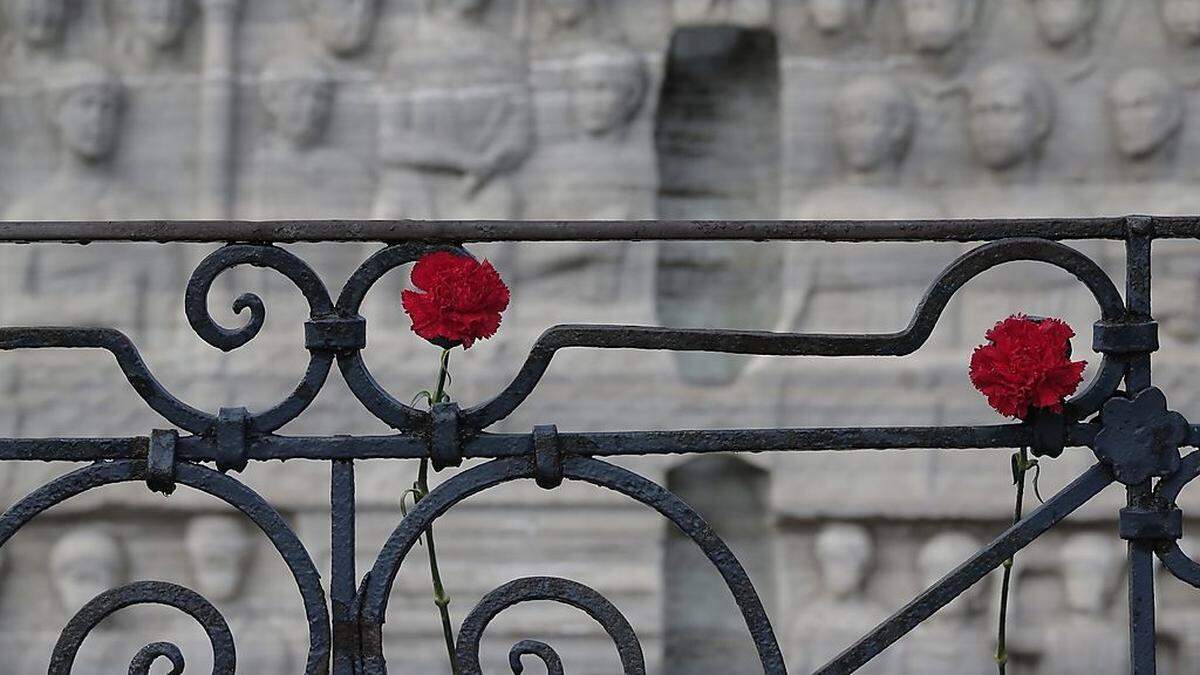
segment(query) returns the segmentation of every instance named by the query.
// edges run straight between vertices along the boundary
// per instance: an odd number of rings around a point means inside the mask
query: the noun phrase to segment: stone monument
[[[858,524],[832,524],[824,527],[816,536],[814,550],[821,578],[822,594],[816,598],[796,598],[795,602],[804,608],[799,614],[788,642],[789,668],[798,672],[814,672],[890,614],[887,608],[867,595],[865,586],[875,561],[874,543],[869,532]],[[861,669],[863,673],[898,673],[894,649]]]
[[[230,625],[237,648],[238,667],[257,673],[288,673],[294,668],[295,645],[280,626],[268,618],[257,616],[242,599],[245,580],[252,563],[254,550],[252,537],[236,515],[215,514],[194,517],[188,525],[185,537],[185,544],[197,584],[196,590],[220,609],[232,607],[233,611],[227,609],[223,612]],[[207,645],[194,645],[197,653],[205,652]]]
[[[192,0],[107,0],[110,23],[122,33],[116,43],[122,59],[136,67],[153,64],[165,54],[170,54],[178,50],[195,11]]]
[[[898,5],[902,20],[903,31],[907,44],[918,57],[934,70],[946,74],[953,73],[961,66],[965,57],[967,41],[979,18],[980,0],[899,0]]]
[[[341,57],[353,56],[365,48],[371,39],[375,26],[378,22],[379,0],[297,0],[305,13],[311,32],[330,54]]]
[[[987,635],[985,627],[979,616],[981,600],[988,587],[985,581],[981,581],[937,612],[899,644],[905,666],[903,672],[907,675],[982,675],[994,673],[996,668],[993,658],[995,647],[993,639]],[[917,567],[921,584],[926,587],[932,585],[980,549],[982,542],[969,535],[959,532],[946,532],[935,536],[923,545],[918,556]]]
[[[459,2],[426,2],[421,24],[412,38],[399,47],[391,62],[385,82],[379,145],[383,170],[374,215],[381,218],[514,218],[520,214],[520,201],[508,174],[522,163],[531,151],[532,117],[525,67],[514,44],[482,23],[488,0],[472,0]]]
[[[1063,544],[1060,551],[1064,587],[1068,612],[1063,619],[1045,628],[1039,668],[1040,672],[1068,675],[1115,675],[1126,671],[1129,651],[1128,639],[1124,631],[1114,629],[1114,622],[1109,615],[1111,598],[1124,566],[1121,546],[1100,534],[1079,534],[1072,537]]]
[[[1158,9],[1163,28],[1169,38],[1179,44],[1186,47],[1194,47],[1200,44],[1200,0],[1158,0]]]
[[[1033,7],[1038,33],[1044,43],[1058,52],[1082,55],[1089,53],[1093,45],[1093,30],[1099,15],[1101,4],[1100,0],[1029,0]]]
[[[1199,0],[0,0],[0,208],[8,219],[332,219],[395,218],[668,219],[887,218],[1200,214],[1200,106],[1196,106]],[[772,616],[792,671],[810,671],[967,554],[966,536],[982,541],[1007,527],[1012,507],[1006,453],[917,451],[889,453],[777,453],[693,476],[687,498],[737,546]],[[1001,423],[969,386],[964,367],[988,327],[1016,310],[1067,317],[1090,378],[1099,360],[1089,349],[1095,303],[1068,273],[1023,262],[989,271],[956,294],[927,344],[906,358],[866,360],[563,350],[534,396],[493,431],[525,432],[539,423],[575,430]],[[676,241],[467,247],[501,267],[515,298],[497,338],[456,357],[454,394],[466,407],[490,398],[511,380],[540,331],[562,321],[879,334],[905,328],[929,282],[973,244],[715,244]],[[1,549],[11,565],[0,591],[0,649],[31,653],[7,665],[18,675],[41,672],[68,614],[56,601],[70,583],[75,607],[127,577],[119,562],[128,546],[131,577],[173,579],[208,595],[233,623],[242,669],[274,675],[298,669],[306,637],[293,589],[275,579],[277,558],[250,525],[181,490],[166,501],[133,485],[74,500]],[[299,333],[308,308],[292,284],[273,272],[240,268],[220,278],[209,298],[215,320],[232,329],[243,322],[227,308],[241,292],[258,292],[269,312],[262,333],[242,349],[222,355],[195,336],[182,313],[182,289],[197,261],[215,248],[95,243],[88,246],[0,246],[0,324],[114,326],[129,335],[164,386],[198,409],[271,406],[293,388],[308,356]],[[689,541],[667,540],[659,517],[604,493],[517,487],[479,495],[482,507],[446,517],[445,570],[460,610],[498,584],[552,562],[614,600],[641,634],[649,672],[666,672],[667,645],[685,673],[712,652],[721,673],[755,669],[739,616],[703,612],[714,572],[676,562]],[[1020,554],[1021,651],[1009,670],[1070,670],[1076,643],[1098,644],[1080,662],[1124,644],[1118,565],[1090,546],[1123,500],[1116,490],[1074,514],[1066,529]],[[167,424],[139,401],[102,350],[0,352],[0,436],[142,436]],[[1186,241],[1155,243],[1155,316],[1162,328],[1156,379],[1184,413],[1198,405],[1200,248]],[[972,595],[872,664],[886,672],[992,672],[994,618]],[[430,348],[413,336],[397,300],[407,267],[380,280],[365,304],[372,372],[399,400],[432,383]],[[308,542],[328,542],[327,466],[289,462],[235,474],[280,510]],[[609,672],[613,645],[587,618],[547,611],[517,618],[522,633],[561,647],[569,670]],[[105,623],[80,656],[79,672],[124,672],[141,636],[172,639],[137,610]],[[282,434],[385,433],[333,376],[314,405]],[[359,524],[389,533],[399,517],[395,495],[414,480],[410,462],[383,463],[358,475]],[[1196,672],[1198,595],[1164,593],[1160,671]],[[103,579],[61,582],[41,560],[61,535],[95,529]],[[418,672],[437,672],[445,663],[437,633],[393,622],[385,628],[389,661]],[[332,293],[375,244],[288,247],[320,273]],[[9,504],[68,467],[37,464],[0,466],[0,491]],[[397,579],[395,606],[421,608],[435,631],[426,578],[409,570]],[[1044,495],[1086,468],[1086,452],[1043,463]],[[1121,247],[1072,240],[1121,285]],[[682,459],[628,460],[651,478],[679,478]],[[753,528],[727,501],[757,484]],[[181,645],[191,664],[202,669],[207,644]],[[357,561],[360,574],[376,552],[364,530]],[[775,559],[797,584],[774,586]],[[485,673],[508,668],[485,650]]]
[[[325,135],[332,114],[336,89],[328,70],[315,58],[291,55],[273,60],[264,68],[260,80],[260,101],[273,133],[263,140],[254,157],[254,193],[256,217],[267,219],[310,218],[361,218],[370,214],[369,196],[374,188],[373,174],[365,162],[341,149],[325,143]]]

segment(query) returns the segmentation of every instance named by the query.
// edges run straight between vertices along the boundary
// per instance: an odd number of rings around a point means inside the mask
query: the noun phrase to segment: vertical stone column
[[[242,0],[203,0],[204,45],[203,43],[201,110],[199,149],[198,213],[202,218],[222,219],[230,217],[234,198],[234,159],[236,126],[237,70],[237,33]]]

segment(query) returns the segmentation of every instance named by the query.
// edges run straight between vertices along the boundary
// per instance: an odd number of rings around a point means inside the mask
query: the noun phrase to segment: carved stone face
[[[1049,90],[1030,73],[1014,68],[996,66],[984,71],[971,89],[969,104],[969,135],[976,154],[986,166],[999,170],[1014,166],[1031,155],[1048,132],[1052,119],[1052,105]]]
[[[246,573],[252,550],[250,536],[236,517],[224,515],[196,516],[187,527],[186,546],[201,594],[216,602],[227,601],[236,596]]]
[[[67,9],[66,0],[13,0],[15,4],[15,16],[13,22],[22,38],[28,44],[41,47],[55,44],[60,40],[65,26]]]
[[[189,14],[188,0],[128,0],[131,20],[134,31],[151,45],[161,49],[167,48],[177,43],[180,39],[188,22]]]
[[[1052,47],[1061,47],[1070,43],[1078,36],[1089,29],[1098,16],[1099,4],[1098,0],[1032,0],[1039,33],[1044,41]]]
[[[1200,45],[1200,0],[1160,0],[1159,5],[1160,18],[1166,32],[1173,39],[1187,46],[1195,46]]]
[[[948,51],[965,37],[971,25],[974,5],[974,0],[901,0],[901,7],[905,32],[910,45],[919,52],[938,53]]]
[[[981,546],[979,542],[968,534],[948,532],[936,536],[927,542],[918,553],[917,566],[921,584],[926,588],[931,587],[943,577],[978,551]],[[985,583],[976,583],[938,613],[947,616],[961,616],[971,613],[985,589]]]
[[[863,586],[873,555],[873,545],[869,535],[864,528],[854,525],[843,524],[827,526],[816,537],[816,555],[823,583],[834,598],[843,599],[854,594]]]
[[[1061,549],[1062,569],[1068,606],[1076,611],[1099,615],[1105,610],[1108,594],[1116,582],[1122,566],[1122,557],[1112,541],[1100,535],[1084,534],[1070,538]]]
[[[70,615],[74,615],[87,603],[103,592],[119,586],[124,581],[125,563],[124,554],[117,540],[107,533],[93,529],[73,531],[64,536],[56,543],[51,552],[50,563],[54,583],[64,610]]]
[[[334,95],[333,84],[324,74],[315,68],[306,69],[298,65],[272,69],[266,76],[263,85],[263,103],[279,134],[298,146],[310,146],[323,136],[331,115]]]
[[[862,25],[865,21],[867,4],[866,0],[807,0],[808,12],[813,25],[819,32],[829,35],[838,34]]]
[[[64,92],[55,114],[55,123],[65,147],[82,159],[89,161],[97,161],[108,157],[115,148],[119,135],[123,98],[120,86],[114,82],[104,81],[79,83]]]
[[[1182,95],[1171,81],[1157,71],[1138,69],[1124,74],[1117,79],[1110,88],[1108,97],[1114,142],[1119,152],[1127,158],[1138,159],[1154,154],[1176,135],[1182,126],[1184,101]]]
[[[569,26],[577,24],[592,10],[593,0],[546,0],[548,11],[555,24],[562,26]]]
[[[306,0],[309,4],[309,13],[310,23],[316,36],[327,49],[335,54],[344,55],[352,54],[362,49],[369,40],[378,14],[378,0]]]
[[[903,90],[890,81],[874,77],[864,77],[849,84],[839,93],[835,103],[835,129],[839,147],[845,162],[853,171],[868,172],[877,169],[890,161],[900,159],[911,137],[916,111],[913,103]]]
[[[582,129],[590,135],[599,136],[627,123],[640,106],[645,90],[644,74],[640,60],[634,55],[600,53],[581,56],[574,86],[574,106],[577,119]]]

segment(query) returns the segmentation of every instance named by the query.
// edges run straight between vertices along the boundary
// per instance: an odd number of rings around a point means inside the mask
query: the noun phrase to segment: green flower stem
[[[998,626],[997,651],[995,657],[997,663],[999,675],[1005,675],[1008,658],[1006,643],[1008,605],[1014,556],[1004,561],[1003,565],[1004,569],[1001,590]],[[1026,472],[1037,464],[1029,461],[1027,448],[1023,447],[1013,455],[1012,462],[1016,494],[1013,519],[1014,525],[1022,519]]]
[[[459,675],[456,661],[453,630],[448,609],[450,599],[443,585],[437,559],[432,523],[426,530],[425,535],[432,581],[434,603],[437,607],[440,615],[451,671],[455,675]],[[448,376],[449,349],[443,349],[436,388],[431,400],[432,405],[449,399],[445,389]],[[429,458],[421,458],[418,477],[415,487],[414,505],[429,494],[428,479]]]

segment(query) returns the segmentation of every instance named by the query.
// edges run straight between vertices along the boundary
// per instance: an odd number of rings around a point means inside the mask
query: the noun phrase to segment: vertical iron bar
[[[331,475],[331,585],[330,589],[333,619],[333,675],[353,675],[358,654],[358,631],[354,606],[356,594],[355,545],[355,485],[353,460],[333,460]]]
[[[1135,675],[1156,675],[1155,616],[1153,550],[1147,541],[1129,540],[1128,545],[1129,571],[1129,622],[1131,653],[1131,672]],[[1151,316],[1151,221],[1144,217],[1130,217],[1128,221],[1128,231],[1126,243],[1126,307],[1132,321],[1149,321]],[[1126,386],[1130,394],[1151,387],[1151,355],[1147,352],[1131,356],[1126,370]],[[1138,506],[1149,495],[1152,487],[1150,480],[1127,487],[1127,505]]]

